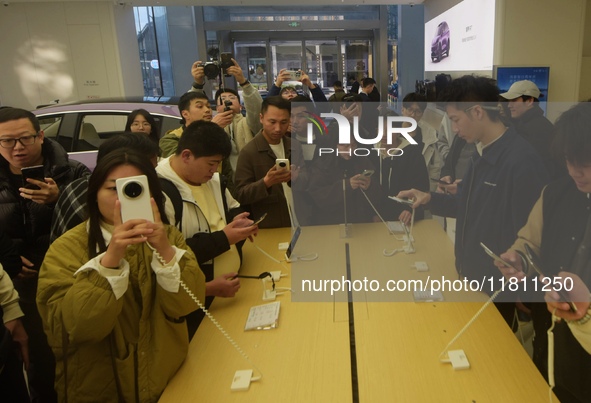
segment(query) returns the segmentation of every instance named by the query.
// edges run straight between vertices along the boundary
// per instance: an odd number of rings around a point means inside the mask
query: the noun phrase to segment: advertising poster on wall
[[[469,71],[492,70],[493,66],[495,12],[495,0],[465,0],[426,23],[425,28],[425,71]]]
[[[539,100],[540,102],[540,106],[546,115],[548,97],[549,77],[549,67],[523,67],[497,66],[495,73],[496,80],[501,93],[507,92],[512,84],[517,81],[528,80],[534,82],[540,91],[541,93]]]

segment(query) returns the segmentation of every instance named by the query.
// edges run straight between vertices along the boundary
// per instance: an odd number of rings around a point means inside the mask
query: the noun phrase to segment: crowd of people
[[[7,401],[107,401],[156,401],[180,366],[203,316],[198,304],[208,307],[215,297],[232,298],[239,292],[242,245],[262,228],[388,221],[412,222],[430,214],[457,218],[455,252],[457,273],[465,278],[535,276],[523,257],[525,243],[541,256],[545,275],[575,278],[570,297],[579,309],[575,312],[553,291],[542,293],[532,302],[516,304],[535,322],[534,361],[544,376],[547,372],[546,332],[557,318],[564,319],[555,326],[556,364],[556,393],[562,401],[584,402],[591,398],[588,375],[591,367],[591,315],[589,297],[591,282],[591,103],[581,103],[563,114],[554,126],[544,116],[539,106],[540,91],[531,81],[519,81],[503,95],[490,77],[466,76],[455,79],[438,96],[446,115],[441,128],[421,120],[428,106],[425,97],[412,92],[404,97],[399,117],[408,118],[387,136],[384,129],[398,113],[376,105],[380,98],[374,79],[364,77],[348,94],[340,81],[334,83],[335,93],[329,100],[303,70],[297,78],[312,96],[303,95],[290,85],[292,72],[282,69],[264,101],[234,59],[225,72],[234,78],[241,91],[221,87],[214,96],[215,114],[205,90],[206,78],[200,60],[191,65],[192,87],[179,101],[180,127],[162,134],[155,119],[143,108],[130,113],[124,131],[101,143],[94,172],[70,158],[58,144],[45,136],[34,113],[16,108],[0,109],[0,298],[5,326],[0,329],[0,384]],[[152,219],[122,219],[116,180],[145,175],[149,189]],[[495,304],[509,326],[513,326],[516,303],[503,293]],[[42,165],[45,179],[23,179],[22,169]],[[500,254],[511,266],[494,262],[479,245],[481,241]],[[321,110],[341,117],[313,123]],[[444,125],[451,127],[453,138],[442,145]],[[412,206],[396,203],[389,196],[411,199]],[[22,376],[24,366],[28,376],[28,387]],[[265,220],[253,225],[265,213]]]

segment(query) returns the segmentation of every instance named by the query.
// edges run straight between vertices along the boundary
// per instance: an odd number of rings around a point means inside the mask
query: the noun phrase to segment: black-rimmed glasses
[[[24,146],[26,146],[34,144],[39,134],[30,134],[32,135],[22,136],[18,138],[0,138],[0,145],[2,148],[11,149],[15,147],[17,140]]]

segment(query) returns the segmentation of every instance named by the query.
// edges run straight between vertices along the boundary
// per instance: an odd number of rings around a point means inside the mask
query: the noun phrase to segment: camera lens
[[[142,194],[143,190],[143,189],[142,185],[138,182],[134,181],[132,181],[125,184],[123,189],[123,193],[129,198],[133,199],[138,197]]]
[[[206,63],[204,67],[204,73],[207,77],[209,79],[214,79],[219,75],[220,71],[220,70],[217,64],[213,63]]]
[[[286,167],[286,163],[284,162],[280,162],[279,165],[280,167],[285,168]]]

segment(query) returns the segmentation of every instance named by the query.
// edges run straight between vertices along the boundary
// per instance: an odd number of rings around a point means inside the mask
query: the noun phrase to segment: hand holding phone
[[[441,179],[430,178],[431,181],[436,182],[439,184],[444,186],[452,184],[453,183],[448,183],[448,182]]]
[[[254,226],[257,225],[265,219],[267,215],[267,213],[264,213],[260,218],[253,222],[250,226]]]
[[[296,69],[294,70],[290,70],[289,72],[290,80],[295,81],[299,81],[301,77],[301,71],[298,70],[300,69]]]
[[[387,196],[391,199],[399,203],[411,206],[414,204],[414,201],[405,199],[402,199],[395,196]]]
[[[489,249],[484,243],[480,242],[481,247],[483,248],[487,255],[489,255],[492,259],[501,264],[507,267],[509,267],[517,270],[513,265],[501,258]]]
[[[278,159],[280,158],[276,159],[276,169],[279,170],[285,170],[289,171],[290,169],[290,163],[289,159]]]
[[[42,189],[40,187],[27,181],[28,178],[36,180],[43,182],[45,181],[44,176],[44,169],[43,165],[36,165],[38,166],[27,167],[21,168],[21,172],[23,184],[23,187],[27,189],[38,190]]]
[[[361,175],[364,177],[368,178],[372,176],[374,174],[374,170],[369,169],[365,169],[362,173]]]
[[[524,246],[525,251],[525,255],[528,265],[534,269],[540,276],[546,277],[544,273],[542,272],[540,264],[537,256],[530,246],[526,243]],[[570,300],[567,291],[562,289],[556,293],[558,293],[562,302],[568,302],[571,312],[577,312],[577,308],[575,304]]]

